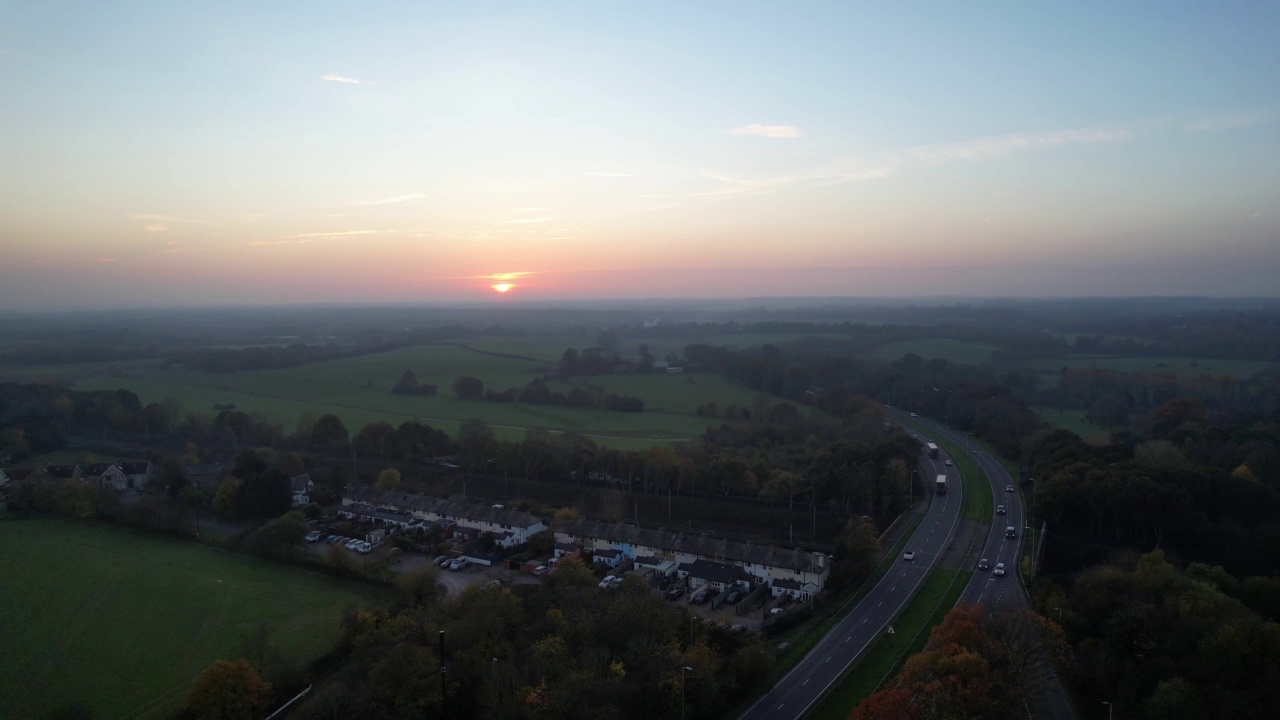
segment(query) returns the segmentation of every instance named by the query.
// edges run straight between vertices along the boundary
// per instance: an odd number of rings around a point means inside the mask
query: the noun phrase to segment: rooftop
[[[538,518],[526,512],[510,509],[492,507],[488,505],[467,503],[371,487],[358,487],[348,491],[344,496],[344,500],[394,508],[398,510],[431,513],[444,517],[477,522],[485,522],[514,527],[528,528],[541,522]]]
[[[622,524],[615,524],[580,518],[566,523],[558,532],[580,537],[589,537],[638,546],[643,546],[742,563],[750,563],[782,568],[800,572],[823,572],[814,555],[800,550],[743,543],[683,534],[678,532],[648,529]]]

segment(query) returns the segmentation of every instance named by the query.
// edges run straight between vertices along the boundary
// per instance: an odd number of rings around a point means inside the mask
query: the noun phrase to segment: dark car
[[[668,600],[675,600],[683,596],[685,591],[683,587],[676,587],[667,591],[666,596]]]
[[[995,511],[997,515],[1006,515],[1006,509],[1004,505],[998,505]]]
[[[726,604],[734,604],[740,599],[741,595],[740,591],[735,590],[730,592],[726,598]]]
[[[705,603],[707,599],[707,592],[700,592],[691,597],[691,602],[696,605],[701,605]]]
[[[986,570],[990,569],[990,564],[988,559],[984,558],[979,560],[977,567],[978,570]]]

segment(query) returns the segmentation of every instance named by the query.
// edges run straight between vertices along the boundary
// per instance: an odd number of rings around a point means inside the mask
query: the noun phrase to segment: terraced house
[[[798,596],[801,588],[807,593],[815,593],[824,587],[830,575],[830,559],[823,553],[729,541],[671,531],[647,529],[624,524],[614,524],[585,519],[574,519],[556,530],[557,548],[575,545],[588,553],[601,553],[612,556],[615,550],[631,560],[641,557],[649,561],[659,558],[675,562],[694,586],[704,580],[713,586],[727,582],[722,577],[696,577],[725,566],[732,568],[733,581],[741,580],[755,587],[763,583],[774,589],[774,595],[784,592]]]
[[[390,490],[368,487],[359,487],[349,491],[344,495],[340,512],[354,516],[367,516],[371,519],[387,522],[384,516],[389,514],[408,519],[394,524],[407,525],[415,520],[452,525],[468,534],[491,533],[499,546],[509,547],[527,542],[529,536],[546,529],[545,522],[527,512],[488,505],[465,503]]]

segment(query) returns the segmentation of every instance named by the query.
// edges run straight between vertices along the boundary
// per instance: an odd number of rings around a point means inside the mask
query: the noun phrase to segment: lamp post
[[[1108,706],[1108,720],[1112,720],[1113,706],[1111,702],[1106,701],[1102,701],[1102,704]]]
[[[685,698],[685,680],[687,672],[691,672],[694,668],[687,666],[682,666],[681,671],[681,716],[682,720],[686,717]]]

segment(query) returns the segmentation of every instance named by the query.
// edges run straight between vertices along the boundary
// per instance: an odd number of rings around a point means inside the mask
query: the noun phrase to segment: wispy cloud
[[[749,135],[773,138],[795,139],[802,136],[802,132],[798,127],[787,125],[769,125],[753,123],[728,130],[726,134],[737,135]]]
[[[353,236],[367,235],[383,233],[393,233],[399,231],[389,230],[363,229],[365,230],[354,230],[323,232],[319,232],[296,234],[284,236],[289,239],[300,239],[330,237]]]
[[[536,274],[530,271],[517,271],[519,272],[497,273],[487,275],[475,276],[478,278],[499,281],[509,281]]]
[[[175,216],[155,214],[133,214],[128,217],[151,222],[178,223],[199,223],[199,220],[192,219]]]
[[[608,172],[588,172],[584,174],[589,177],[602,177],[623,178],[634,177],[634,175],[626,173]]]
[[[370,206],[394,204],[419,200],[424,199],[427,195],[420,193],[412,193],[384,198],[353,203],[354,206]]]
[[[373,83],[356,78],[333,73],[328,73],[321,78],[326,81],[350,84],[361,84],[372,85]]]
[[[1272,111],[1258,111],[1254,112],[1240,112],[1204,117],[1185,123],[1182,129],[1191,132],[1221,131],[1253,126],[1268,124],[1280,118],[1280,112]]]
[[[1024,152],[1073,145],[1112,143],[1125,141],[1133,138],[1133,132],[1125,127],[1077,129],[1040,133],[1016,134],[988,137],[965,141],[916,147],[905,152],[913,159],[930,164],[949,161],[970,161],[1017,152]]]
[[[517,208],[512,208],[512,212],[549,212],[551,208],[541,207],[515,207]]]
[[[548,222],[555,218],[544,216],[540,217],[524,218],[502,221],[497,224],[530,224]]]
[[[166,223],[152,223],[145,226],[144,229],[146,232],[153,233],[168,232],[172,227]]]

